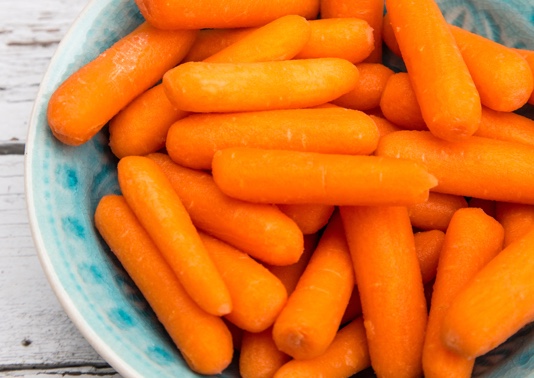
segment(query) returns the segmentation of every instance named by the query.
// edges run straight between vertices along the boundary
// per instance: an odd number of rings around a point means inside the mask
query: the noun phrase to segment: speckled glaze
[[[30,124],[26,153],[26,192],[31,226],[40,260],[52,287],[69,316],[95,349],[124,377],[201,377],[190,371],[143,298],[98,234],[93,226],[93,213],[100,198],[105,194],[119,192],[116,175],[116,161],[108,147],[108,137],[105,129],[83,146],[71,147],[61,144],[51,134],[46,122],[46,108],[48,99],[55,88],[72,72],[95,57],[102,51],[143,21],[133,0],[95,0],[90,2],[59,46],[40,87]],[[439,3],[449,21],[515,47],[534,49],[534,0],[440,0]],[[477,377],[534,377],[534,326],[527,326],[509,341],[487,355],[478,359],[473,375]],[[235,361],[222,377],[239,377]]]

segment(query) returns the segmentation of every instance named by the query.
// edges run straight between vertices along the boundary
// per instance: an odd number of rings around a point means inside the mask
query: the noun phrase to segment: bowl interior
[[[46,120],[47,101],[53,91],[68,75],[97,56],[102,51],[143,21],[133,0],[93,0],[88,4],[58,48],[42,81],[30,123],[26,152],[26,191],[31,225],[39,257],[52,287],[69,316],[91,344],[121,375],[129,377],[201,377],[189,370],[178,352],[138,290],[98,234],[93,224],[93,214],[99,199],[107,193],[119,193],[116,175],[116,160],[109,150],[107,133],[105,129],[83,146],[69,147],[57,141],[50,132]],[[443,0],[439,1],[449,21],[515,47],[534,48],[534,29],[532,11],[524,0],[504,1],[466,1]],[[474,375],[482,377],[513,377],[526,376],[534,370],[534,334],[531,327],[526,327],[520,333],[503,345],[477,361]],[[237,365],[234,361],[223,377],[239,377]],[[392,67],[400,63],[392,57],[387,63]]]

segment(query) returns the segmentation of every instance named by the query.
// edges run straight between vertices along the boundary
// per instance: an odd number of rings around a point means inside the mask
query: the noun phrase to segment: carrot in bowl
[[[353,89],[358,79],[359,74],[357,68],[351,63],[341,58],[319,58],[315,59],[307,59],[249,63],[224,63],[190,62],[182,64],[170,70],[164,75],[163,80],[167,95],[176,108],[195,112],[233,112],[300,108],[316,106],[330,101]]]
[[[460,142],[450,142],[437,138],[427,131],[399,131],[387,135],[381,138],[377,149],[375,153],[380,156],[413,160],[425,166],[429,172],[437,178],[439,184],[431,190],[438,192],[497,201],[525,203],[534,204],[534,150],[530,146],[519,143],[509,142],[474,136]]]
[[[336,108],[320,108],[277,110],[254,112],[193,114],[172,125],[168,133],[166,144],[168,154],[174,161],[185,166],[198,169],[210,169],[213,157],[217,150],[232,147],[248,147],[328,153],[368,155],[374,151],[378,143],[378,130],[373,120],[363,112],[335,107]]]
[[[506,112],[514,111],[526,104],[534,89],[534,80],[533,75],[527,62],[520,54],[504,45],[450,24],[451,31],[467,65],[480,96],[481,103],[491,109]]]
[[[247,254],[207,234],[199,232],[201,239],[227,286],[232,300],[232,311],[224,316],[225,318],[243,330],[251,332],[259,332],[263,331],[271,326],[286,303],[287,297],[287,292],[281,281],[266,268]]]
[[[128,204],[161,252],[175,273],[187,292],[199,306],[208,312],[215,315],[223,315],[228,313],[232,310],[231,298],[227,288],[220,274],[201,241],[200,237],[180,199],[162,170],[156,163],[147,157],[135,156],[128,156],[120,160],[118,164],[118,179],[120,188]]]
[[[222,319],[203,310],[187,294],[174,272],[122,196],[106,195],[99,202],[94,216],[97,229],[146,299],[180,351],[191,369],[201,374],[219,374],[232,362],[233,346],[231,334]]]
[[[212,176],[207,172],[192,170],[175,164],[166,154],[148,154],[148,158],[154,161],[164,173],[186,209],[196,227],[236,247],[263,262],[278,265],[287,265],[298,261],[303,251],[303,235],[295,222],[273,205],[269,204],[255,204],[231,198],[221,192],[214,182]]]
[[[335,209],[335,207],[331,205],[313,204],[279,204],[277,207],[285,214],[295,221],[305,236],[306,235],[313,234],[321,230],[328,222]]]
[[[215,153],[212,166],[212,171],[215,182],[223,192],[232,197],[247,201],[262,203],[295,204],[366,205],[402,204],[406,205],[425,201],[428,197],[429,189],[436,185],[436,180],[418,163],[412,161],[393,158],[382,158],[374,156],[339,155],[304,152],[247,148],[228,148]]]
[[[274,342],[272,335],[272,328],[268,328],[267,330],[255,333],[249,332],[244,332],[243,336],[241,349],[239,357],[239,371],[242,378],[272,378],[278,369],[290,360],[291,357],[279,350]]]
[[[359,18],[324,18],[326,19],[313,20],[309,22],[311,32],[309,40],[300,51],[296,54],[295,59],[303,59],[333,57],[345,59],[353,63],[357,63],[362,61],[367,58],[374,48],[373,28],[364,20]]]
[[[370,206],[372,207],[342,206],[340,210],[353,263],[357,285],[360,296],[372,367],[379,377],[414,377],[422,375],[421,358],[427,319],[427,308],[420,268],[415,249],[414,237],[406,207]]]
[[[412,226],[424,230],[431,230],[435,229],[439,230],[446,231],[451,218],[458,209],[468,207],[467,200],[462,196],[432,192],[431,192],[427,201],[409,206],[408,209]]]
[[[136,3],[145,19],[156,27],[162,29],[195,29],[218,28],[236,28],[261,26],[284,15],[299,15],[309,19],[314,19],[318,16],[319,8],[319,0],[303,0],[297,1],[275,0],[263,0],[251,2],[244,5],[241,0],[229,0],[222,2],[215,2],[208,0],[177,0],[173,1],[159,0],[135,0]]]
[[[505,233],[504,240],[504,245],[505,247],[514,241],[525,235],[534,225],[534,205],[529,205],[506,202],[497,202],[495,208],[495,218],[501,223],[504,228]]]
[[[455,296],[465,287],[473,276],[502,250],[504,232],[502,226],[493,218],[485,214],[483,210],[476,208],[463,208],[455,212],[448,227],[440,256],[436,278],[434,285],[423,352],[423,370],[426,377],[471,377],[474,364],[474,360],[463,357],[450,350],[441,342],[441,327],[443,318]]]
[[[132,100],[158,82],[166,71],[175,66],[184,56],[196,37],[197,31],[163,31],[144,23],[70,76],[55,90],[49,101],[47,112],[47,120],[53,134],[64,143],[71,145],[79,145],[88,141],[113,117]]]
[[[510,244],[480,270],[452,301],[449,308],[444,317],[441,329],[441,336],[444,343],[450,348],[465,357],[472,359],[484,354],[498,346],[523,327],[534,320],[534,286],[531,281],[534,274],[534,259],[532,259],[532,251],[534,247],[534,229],[531,229],[528,233]]]
[[[395,35],[397,41],[426,124],[433,134],[440,138],[450,141],[455,141],[464,139],[474,134],[480,122],[481,104],[479,95],[473,80],[454,38],[447,22],[443,16],[440,9],[434,0],[388,0],[386,6]]]
[[[316,357],[324,353],[333,340],[339,327],[354,286],[354,274],[350,254],[339,214],[335,214],[326,229],[305,270],[299,280],[295,289],[290,295],[286,304],[275,321],[273,328],[273,337],[278,349],[297,359],[307,359]]]

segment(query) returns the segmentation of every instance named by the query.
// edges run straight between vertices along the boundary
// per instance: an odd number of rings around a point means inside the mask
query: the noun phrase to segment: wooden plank
[[[28,124],[33,104],[41,79],[58,44],[76,17],[86,4],[88,0],[42,0],[36,1],[0,0],[0,112],[2,119],[0,126],[0,143],[6,144],[24,142],[26,138]]]
[[[80,374],[86,371],[88,375],[93,375],[89,367],[103,369],[108,374],[109,365],[99,356],[77,330],[60,305],[46,279],[36,254],[28,222],[24,191],[23,163],[24,155],[5,155],[0,157],[0,285],[0,307],[2,311],[2,320],[0,324],[0,370],[2,375],[8,371],[14,376],[24,370],[35,368],[46,373],[47,368],[67,367],[68,371]]]
[[[94,377],[113,378],[118,378],[120,377],[112,368],[106,367],[101,368],[89,366],[90,367],[68,367],[53,369],[31,370],[18,370],[2,371],[1,376],[16,378],[14,377],[37,378],[54,378],[68,376]]]

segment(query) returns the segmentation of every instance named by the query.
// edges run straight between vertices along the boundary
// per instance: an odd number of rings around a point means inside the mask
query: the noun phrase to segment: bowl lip
[[[39,228],[39,222],[36,214],[33,189],[33,170],[32,163],[38,114],[43,110],[43,105],[38,100],[44,96],[44,88],[50,80],[51,73],[50,69],[59,59],[59,53],[63,46],[68,44],[80,20],[84,19],[97,7],[104,8],[111,0],[104,2],[97,0],[90,0],[75,18],[58,45],[48,64],[38,89],[30,115],[24,154],[24,183],[25,199],[31,234],[41,266],[54,293],[67,315],[82,335],[103,359],[122,376],[134,378],[144,378],[137,371],[104,342],[102,338],[93,330],[65,290],[60,281],[56,271],[49,256]]]

